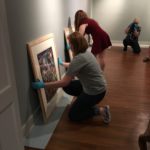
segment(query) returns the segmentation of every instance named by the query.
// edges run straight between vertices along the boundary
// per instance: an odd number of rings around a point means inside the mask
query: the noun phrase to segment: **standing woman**
[[[105,66],[105,59],[104,61],[105,49],[106,49],[112,45],[108,34],[103,30],[95,20],[88,17],[86,13],[82,10],[78,10],[75,15],[75,23],[74,21],[75,26],[75,30],[80,32],[82,35],[87,34],[92,36],[93,43],[91,52],[94,54],[101,67],[102,70],[104,70]]]

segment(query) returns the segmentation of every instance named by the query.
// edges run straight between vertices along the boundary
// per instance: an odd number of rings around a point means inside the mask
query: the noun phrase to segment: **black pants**
[[[128,45],[132,47],[133,51],[133,53],[140,53],[141,49],[139,45],[138,40],[133,40],[131,39],[127,36],[123,41],[124,47],[124,51],[128,50],[127,49],[127,47]]]
[[[77,96],[77,98],[72,105],[69,112],[69,119],[73,121],[81,121],[87,119],[96,115],[99,110],[96,105],[97,104],[104,98],[106,91],[97,95],[89,95],[83,92],[82,87],[82,86],[79,80],[73,80],[68,86],[63,88],[66,93],[73,96]]]

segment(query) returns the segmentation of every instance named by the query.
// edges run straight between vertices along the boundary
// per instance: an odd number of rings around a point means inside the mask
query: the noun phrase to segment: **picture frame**
[[[67,48],[69,44],[68,37],[71,33],[75,32],[75,27],[73,26],[68,27],[64,28],[64,30],[65,40],[67,53],[69,54],[69,60],[71,61],[73,59],[73,55],[71,49],[69,49]],[[91,36],[86,34],[84,36],[88,43],[88,46],[91,47],[92,47],[93,41]]]
[[[64,28],[64,32],[66,45],[67,48],[66,49],[69,55],[70,62],[73,58],[73,55],[71,49],[68,49],[69,43],[68,37],[71,33],[75,32],[75,30],[74,26],[70,26],[72,27],[68,27]]]
[[[56,81],[60,79],[60,76],[58,64],[58,60],[56,48],[54,40],[54,34],[52,33],[45,35],[36,39],[32,41],[27,43],[27,47],[30,58],[35,80],[43,80],[43,82],[47,82]],[[60,99],[61,93],[60,89],[46,87],[44,88],[38,90],[37,89],[39,98],[42,111],[43,119],[45,123],[47,122],[51,114],[55,108]]]

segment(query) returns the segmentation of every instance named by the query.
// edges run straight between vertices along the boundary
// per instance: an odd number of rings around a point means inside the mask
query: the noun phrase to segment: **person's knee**
[[[68,89],[67,87],[64,87],[62,88],[65,93],[67,93]]]
[[[133,51],[133,53],[138,54],[142,51],[138,48],[134,48]]]
[[[64,92],[68,94],[68,95],[72,95],[72,91],[69,86],[64,87],[62,88]]]
[[[123,43],[125,46],[126,44],[126,40],[124,38]]]
[[[133,51],[134,53],[138,53],[137,54],[141,52],[141,49],[139,45],[137,44],[139,43],[135,43],[132,45]]]
[[[75,121],[76,122],[80,121],[79,116],[75,111],[71,110],[70,110],[68,114],[68,117],[70,121]]]
[[[69,112],[68,117],[70,121],[76,121],[77,119],[75,115],[71,112]]]

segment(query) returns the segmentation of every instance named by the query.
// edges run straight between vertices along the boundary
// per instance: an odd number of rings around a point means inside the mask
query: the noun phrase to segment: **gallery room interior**
[[[146,0],[81,0],[42,0],[28,0],[24,1],[16,0],[1,0],[0,4],[1,14],[0,26],[1,34],[1,50],[3,48],[2,43],[5,43],[5,36],[8,36],[9,46],[9,52],[6,54],[3,49],[0,63],[1,69],[5,68],[2,64],[4,55],[9,54],[11,58],[11,68],[14,76],[13,81],[13,85],[16,93],[11,95],[15,99],[17,118],[15,127],[16,138],[20,144],[15,147],[10,136],[9,125],[0,137],[0,150],[6,150],[14,146],[16,150],[35,150],[39,149],[48,150],[72,150],[76,149],[87,150],[111,150],[115,149],[130,150],[135,150],[139,149],[144,150],[150,148],[150,123],[149,125],[150,116],[150,61],[144,63],[143,60],[148,54],[150,43],[150,32],[149,28],[150,24],[150,1]],[[38,90],[33,89],[31,84],[38,79],[42,79],[45,67],[41,67],[44,63],[49,63],[50,73],[43,79],[45,82],[49,81],[62,79],[67,70],[58,63],[58,57],[65,61],[71,61],[70,54],[67,47],[67,35],[70,34],[70,28],[74,30],[74,18],[77,10],[83,10],[87,13],[89,17],[95,19],[98,23],[109,35],[112,43],[112,47],[108,48],[105,53],[106,67],[103,72],[107,82],[107,92],[103,101],[99,104],[100,106],[109,105],[111,114],[111,122],[107,125],[103,123],[100,117],[96,117],[79,123],[71,122],[68,118],[68,112],[75,98],[66,94],[61,88],[57,89],[49,90],[42,89]],[[138,54],[133,53],[132,47],[128,46],[128,51],[123,51],[123,40],[126,36],[125,29],[136,17],[140,20],[139,24],[141,28],[139,39],[139,44],[142,51]],[[0,130],[2,131],[6,124],[12,124],[6,120]],[[2,116],[7,107],[2,109],[0,108],[0,115]],[[1,140],[3,136],[9,139],[8,142]],[[5,80],[5,76],[1,75],[1,84]],[[0,85],[0,93],[5,90],[2,90],[3,84]],[[0,118],[0,122],[4,122],[2,118],[7,118],[3,116]],[[91,51],[91,45],[87,50]],[[2,93],[0,99],[4,99]],[[49,56],[52,58],[45,58]]]

